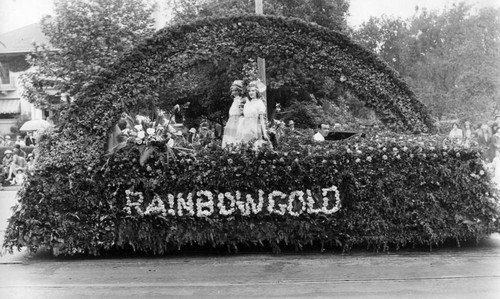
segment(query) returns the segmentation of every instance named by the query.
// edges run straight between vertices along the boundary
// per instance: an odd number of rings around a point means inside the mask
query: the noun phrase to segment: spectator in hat
[[[13,152],[11,150],[7,150],[4,152],[4,156],[2,160],[2,164],[0,168],[0,190],[4,189],[2,188],[3,184],[6,180],[8,177],[10,166],[11,165],[13,160],[13,155],[12,157]]]
[[[15,145],[19,145],[24,147],[25,146],[25,142],[24,141],[19,134],[18,136],[17,134],[16,138]]]
[[[2,167],[4,175],[9,173],[9,170],[13,160],[13,153],[11,150],[7,150],[4,152],[4,156],[2,162]]]
[[[8,177],[9,180],[14,179],[19,170],[26,171],[27,165],[26,159],[14,152],[12,158],[13,158],[12,162],[10,166]]]
[[[500,125],[494,123],[492,127],[492,132],[493,134],[491,138],[489,146],[490,146],[489,151],[489,158],[492,162],[495,157],[500,156]]]
[[[13,179],[12,179],[10,183],[13,185],[22,185],[24,182],[26,178],[25,170],[23,169],[18,169]]]
[[[26,146],[32,146],[36,145],[36,142],[34,136],[33,138],[33,133],[32,131],[28,131],[24,141]]]
[[[33,153],[29,153],[26,159],[27,163],[27,169],[26,167],[27,173],[33,174],[32,173],[34,172],[35,158]]]
[[[452,130],[450,131],[448,136],[450,140],[453,140],[461,143],[463,140],[463,130],[459,128],[459,124],[457,123],[453,123],[452,128]]]
[[[5,147],[12,147],[14,144],[11,139],[10,135],[6,135],[5,137],[4,144]]]
[[[20,145],[18,144],[16,144],[14,145],[13,154],[16,154],[26,159],[27,155],[25,151],[22,150]]]
[[[288,128],[290,131],[294,131],[295,130],[295,126],[294,126],[295,124],[293,120],[290,120],[288,123]]]

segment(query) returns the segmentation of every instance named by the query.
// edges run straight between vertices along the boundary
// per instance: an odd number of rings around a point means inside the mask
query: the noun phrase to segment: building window
[[[10,84],[10,75],[9,71],[8,66],[5,65],[5,63],[0,62],[0,84]]]

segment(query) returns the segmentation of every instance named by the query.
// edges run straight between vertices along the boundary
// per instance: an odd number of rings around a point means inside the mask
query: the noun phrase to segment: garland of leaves
[[[294,68],[295,72],[317,72],[335,79],[338,84],[343,84],[360,98],[368,106],[377,112],[382,122],[395,130],[428,132],[434,128],[432,120],[426,108],[415,96],[406,83],[399,78],[396,72],[374,54],[351,40],[345,35],[304,21],[273,16],[242,15],[241,16],[200,21],[192,24],[164,28],[125,55],[112,71],[102,74],[93,84],[88,84],[67,116],[67,126],[75,125],[74,119],[87,120],[77,122],[77,126],[82,126],[96,133],[95,129],[108,129],[118,118],[120,113],[125,109],[147,110],[158,103],[159,89],[177,74],[184,73],[205,62],[210,61],[216,64],[224,57],[262,57],[281,65],[283,69]]]

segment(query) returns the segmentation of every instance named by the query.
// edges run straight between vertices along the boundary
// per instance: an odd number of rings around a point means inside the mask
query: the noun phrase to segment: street
[[[500,236],[495,234],[477,246],[445,247],[432,251],[402,250],[397,252],[381,253],[358,251],[350,254],[309,252],[300,254],[285,253],[280,255],[247,253],[234,255],[192,254],[173,254],[161,257],[56,258],[42,252],[31,257],[22,252],[13,256],[4,254],[0,259],[0,298],[145,298],[188,297],[193,298],[222,297],[267,298],[271,297],[320,298],[498,298],[500,294]],[[1,222],[4,226],[15,200],[15,191],[1,191],[0,196]]]

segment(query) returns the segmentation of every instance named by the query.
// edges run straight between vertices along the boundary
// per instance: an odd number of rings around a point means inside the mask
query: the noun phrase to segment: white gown
[[[223,148],[230,144],[237,144],[240,142],[238,134],[239,125],[243,117],[242,112],[240,106],[243,99],[239,96],[234,98],[233,102],[229,110],[229,117],[226,123],[224,130],[222,141],[222,146]]]
[[[241,142],[245,143],[256,139],[258,143],[262,143],[265,135],[266,136],[268,135],[264,132],[266,131],[264,117],[266,113],[266,108],[264,102],[260,99],[254,99],[246,102],[243,109],[243,114],[244,116],[240,123],[238,133],[240,137]]]

